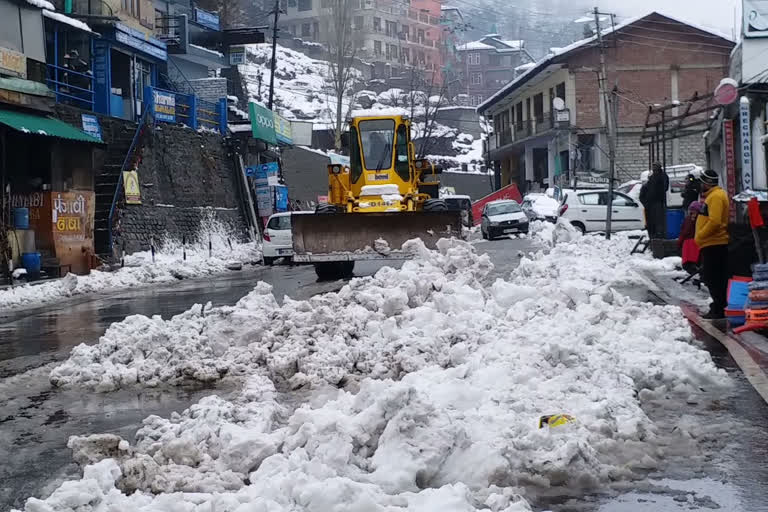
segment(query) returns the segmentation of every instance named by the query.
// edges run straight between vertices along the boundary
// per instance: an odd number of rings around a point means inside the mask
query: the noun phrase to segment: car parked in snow
[[[529,227],[529,221],[528,217],[518,202],[514,200],[498,200],[486,204],[483,209],[481,224],[481,232],[484,239],[493,239],[503,235],[517,233],[528,233]]]
[[[264,265],[273,265],[278,258],[292,258],[293,254],[293,241],[291,227],[291,218],[292,212],[282,212],[271,215],[263,232],[262,257]]]
[[[563,197],[558,215],[569,222],[583,233],[605,231],[609,192],[608,190],[563,190]],[[644,214],[642,206],[627,195],[619,192],[614,192],[611,203],[612,213],[612,232],[630,230],[644,230]]]
[[[531,221],[535,220],[539,220],[552,222],[556,222],[558,215],[558,211],[560,203],[556,200],[548,195],[543,193],[530,193],[525,196],[521,205],[523,210]]]

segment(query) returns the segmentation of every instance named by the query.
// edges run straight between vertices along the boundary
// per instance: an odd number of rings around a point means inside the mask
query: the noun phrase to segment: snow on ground
[[[181,242],[168,238],[160,244],[153,263],[151,252],[142,252],[125,256],[125,267],[113,272],[93,271],[84,277],[69,273],[65,278],[34,284],[27,284],[0,290],[0,310],[41,305],[82,294],[131,288],[142,285],[171,282],[181,279],[198,277],[227,271],[227,267],[234,263],[246,263],[260,260],[260,250],[257,243],[241,243],[230,228],[209,215],[204,218],[199,230],[197,240],[187,244],[185,262]],[[208,244],[210,239],[212,247],[210,258]]]
[[[354,279],[339,292],[279,305],[263,283],[233,307],[198,306],[170,320],[134,316],[112,326],[95,347],[77,346],[70,359],[51,372],[53,384],[103,390],[242,375],[244,383],[241,395],[230,401],[213,396],[170,418],[148,417],[133,444],[112,434],[71,438],[75,460],[85,467],[82,480],[66,482],[46,500],[29,499],[27,512],[106,510],[225,512],[268,511],[529,511],[523,486],[590,486],[634,477],[657,466],[664,450],[653,443],[661,434],[640,407],[640,398],[674,391],[691,394],[730,386],[729,378],[714,365],[708,353],[691,344],[691,331],[678,308],[635,302],[613,291],[612,287],[643,283],[625,249],[629,239],[619,235],[611,242],[579,234],[570,225],[534,223],[533,232],[548,249],[526,257],[508,279],[491,280],[489,257],[476,255],[470,243],[440,240],[437,251],[427,251],[419,241],[409,243],[420,255],[397,270],[386,267],[372,277]],[[537,429],[538,417],[566,412],[578,420],[563,427]],[[283,399],[300,387],[315,397],[298,406]]]

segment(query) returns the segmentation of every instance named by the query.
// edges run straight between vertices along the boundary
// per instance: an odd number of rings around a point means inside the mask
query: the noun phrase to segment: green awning
[[[23,133],[45,136],[55,137],[69,140],[100,144],[103,142],[60,120],[48,117],[14,111],[4,110],[0,110],[0,123]]]

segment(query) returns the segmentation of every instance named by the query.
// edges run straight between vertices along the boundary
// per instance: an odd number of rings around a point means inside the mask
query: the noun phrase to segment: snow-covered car
[[[596,189],[594,190],[563,190],[563,197],[558,215],[569,222],[583,233],[605,231],[609,191]],[[614,192],[612,202],[612,232],[644,229],[644,212],[640,204],[624,193]]]
[[[558,201],[544,193],[532,193],[525,196],[521,205],[522,208],[530,220],[542,220],[552,222],[556,222],[558,215],[558,211],[560,204]]]
[[[280,258],[291,258],[293,255],[293,243],[291,227],[291,212],[284,212],[273,214],[269,219],[263,233],[262,257],[264,265],[273,265],[276,260]]]
[[[472,202],[470,196],[466,195],[445,195],[440,197],[446,202],[449,210],[455,211],[457,210],[461,212],[462,216],[462,222],[465,227],[473,227],[472,208]]]
[[[481,224],[481,232],[484,239],[493,239],[503,235],[515,233],[528,233],[529,227],[529,221],[528,217],[518,202],[514,200],[500,200],[487,203],[483,208]]]

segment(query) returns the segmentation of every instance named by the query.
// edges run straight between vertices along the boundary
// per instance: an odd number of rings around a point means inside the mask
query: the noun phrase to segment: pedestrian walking
[[[713,170],[705,170],[700,177],[702,194],[704,198],[704,202],[696,222],[695,242],[701,250],[700,255],[702,281],[706,284],[709,290],[712,300],[709,312],[704,315],[704,319],[721,319],[725,317],[725,309],[727,305],[727,289],[729,277],[728,264],[728,249],[729,237],[728,230],[729,208],[729,200],[725,191],[718,186],[719,178]]]
[[[659,162],[653,164],[653,170],[649,178],[645,195],[646,223],[650,238],[665,238],[665,221],[666,195],[669,188],[669,178]]]
[[[686,179],[685,187],[681,193],[683,201],[683,211],[687,211],[691,203],[699,200],[701,190],[701,186],[700,182],[693,174],[689,174]]]

